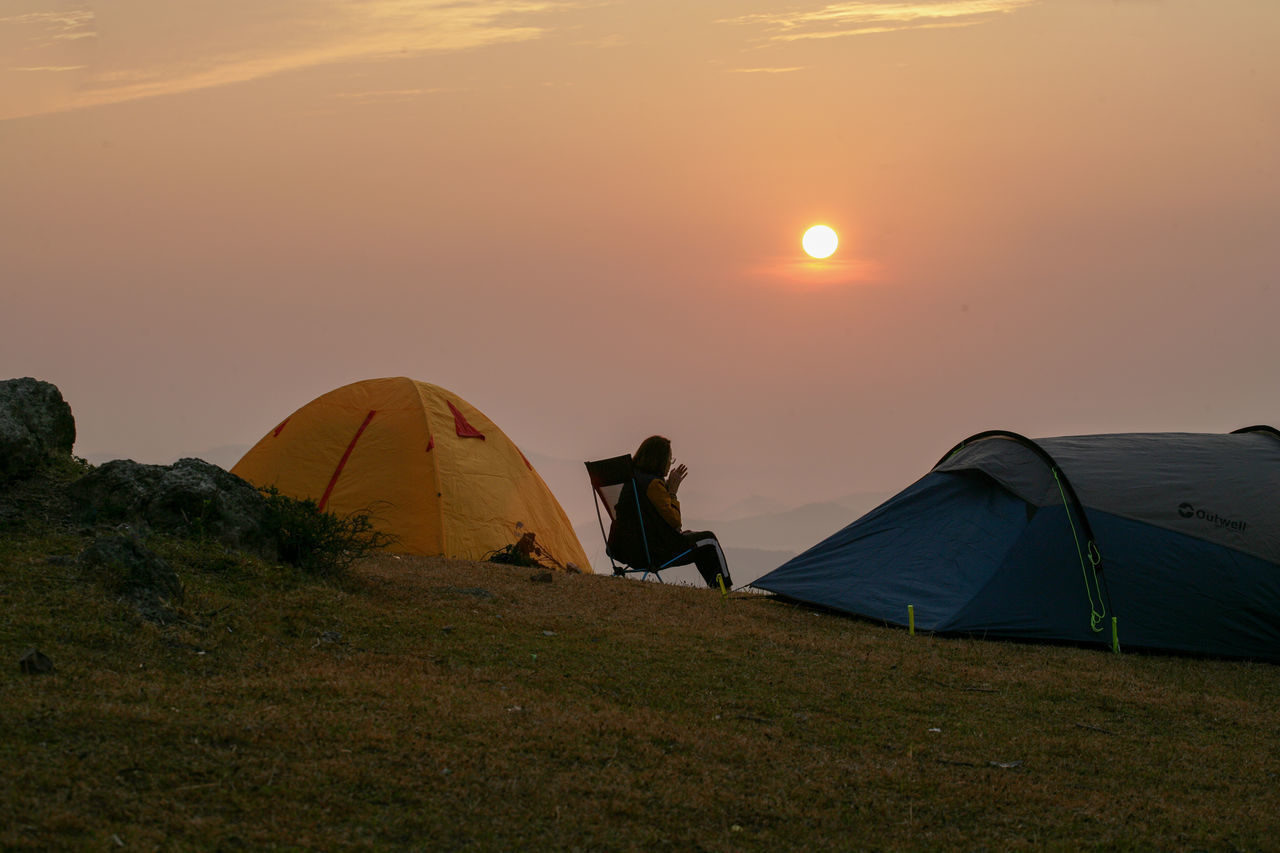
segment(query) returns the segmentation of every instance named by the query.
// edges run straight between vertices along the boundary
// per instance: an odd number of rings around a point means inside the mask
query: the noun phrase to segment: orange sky
[[[710,517],[752,493],[789,503],[906,486],[965,435],[991,427],[1042,435],[1133,430],[1221,431],[1280,419],[1277,385],[1280,251],[1280,4],[1267,0],[974,0],[903,2],[508,0],[496,3],[138,0],[108,4],[7,0],[0,12],[0,374],[54,381],[75,409],[82,456],[163,462],[245,446],[318,394],[357,379],[402,374],[450,388],[486,412],[529,454],[577,462],[632,449],[649,432],[666,432],[691,470],[685,502]],[[829,263],[804,262],[799,235],[814,221],[835,226],[843,243]],[[547,475],[568,509],[580,520],[586,484]]]

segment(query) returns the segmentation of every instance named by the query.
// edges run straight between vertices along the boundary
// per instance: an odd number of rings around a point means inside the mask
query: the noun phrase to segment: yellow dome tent
[[[514,444],[490,419],[458,396],[442,388],[403,377],[365,380],[330,391],[302,407],[269,432],[233,467],[231,472],[260,487],[273,486],[289,497],[314,499],[322,509],[342,515],[354,512],[368,513],[377,529],[396,538],[392,551],[478,560],[496,550],[516,544],[525,533],[534,533],[537,546],[556,564],[590,573],[590,565],[565,513],[537,472]]]

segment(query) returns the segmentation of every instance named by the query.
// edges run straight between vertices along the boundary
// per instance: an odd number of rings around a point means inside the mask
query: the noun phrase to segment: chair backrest
[[[593,490],[598,501],[596,507],[602,535],[607,543],[609,538],[598,508],[604,506],[612,522],[617,521],[617,505],[625,487],[636,489],[632,455],[626,454],[607,459],[585,462]],[[660,571],[689,555],[690,549],[685,550],[660,565],[655,563],[649,551],[648,536],[645,530],[644,518],[637,495],[635,506],[645,557],[644,564],[627,569],[619,566],[613,555],[606,550],[615,573],[640,572],[646,578],[651,572],[661,582]]]
[[[625,487],[635,488],[633,462],[630,453],[619,456],[585,463],[596,500],[596,509],[602,535],[606,542],[606,551],[615,574],[625,574],[633,571],[642,572],[645,578],[652,571],[661,582],[661,577],[651,565],[651,560],[646,559],[646,565],[632,568],[619,564],[607,547],[608,536],[599,510],[602,504],[613,523],[617,520],[617,505]],[[640,517],[641,535],[644,536],[642,516]],[[645,542],[646,557],[649,548]],[[636,509],[639,514],[638,503]]]
[[[633,478],[632,458],[630,453],[602,460],[585,462],[593,490],[612,521],[616,521],[617,514],[616,507],[624,487],[631,483]]]

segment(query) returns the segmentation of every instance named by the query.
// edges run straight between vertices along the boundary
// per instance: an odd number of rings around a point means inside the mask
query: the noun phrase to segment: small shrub
[[[482,559],[488,562],[528,567],[538,567],[564,571],[565,567],[541,547],[536,540],[536,533],[524,530],[523,522],[518,522],[514,528],[519,539],[514,543],[492,551],[485,555]]]
[[[65,482],[77,479],[90,471],[93,467],[85,458],[73,455],[64,457],[60,456],[50,460],[45,469],[56,481]]]
[[[274,486],[261,489],[267,501],[266,527],[277,539],[279,557],[282,561],[296,566],[308,574],[326,576],[342,574],[355,562],[393,543],[395,537],[376,530],[369,513],[355,512],[342,516],[321,510],[315,500],[294,498],[281,494]]]
[[[517,544],[512,544],[488,553],[484,559],[489,562],[526,567],[541,567],[540,563],[529,554],[521,551]]]

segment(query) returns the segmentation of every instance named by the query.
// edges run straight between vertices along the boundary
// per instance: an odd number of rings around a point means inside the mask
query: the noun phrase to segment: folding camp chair
[[[642,580],[652,573],[662,583],[660,572],[689,555],[693,549],[688,549],[660,564],[656,564],[649,549],[648,536],[640,509],[638,487],[636,483],[631,455],[627,454],[597,461],[589,461],[585,463],[595,498],[596,511],[602,535],[606,543],[606,553],[609,557],[614,574],[619,576],[634,573],[641,573]],[[608,549],[608,533],[604,526],[600,508],[602,504],[612,522],[617,521],[617,505],[625,489],[631,489],[636,498],[634,502],[637,518],[645,553],[645,566],[637,566],[618,563]]]

